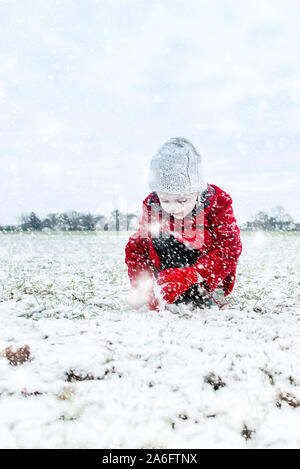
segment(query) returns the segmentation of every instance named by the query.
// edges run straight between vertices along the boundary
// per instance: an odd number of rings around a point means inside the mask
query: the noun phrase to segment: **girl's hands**
[[[159,310],[159,304],[166,302],[170,304],[174,303],[179,296],[187,290],[195,283],[199,281],[199,275],[194,267],[183,268],[167,269],[158,273],[156,281],[154,277],[146,276],[142,276],[129,293],[126,299],[128,304],[134,309],[138,309],[146,303],[150,310]]]

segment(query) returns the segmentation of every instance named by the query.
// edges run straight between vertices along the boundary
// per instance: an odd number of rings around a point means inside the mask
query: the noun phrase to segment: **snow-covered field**
[[[10,346],[13,351],[28,344],[31,352],[29,361],[14,367],[4,355],[0,359],[0,448],[200,448],[204,447],[269,448],[300,447],[300,324],[299,320],[300,234],[260,233],[242,233],[243,253],[239,262],[237,283],[229,305],[224,309],[191,310],[184,305],[179,313],[167,311],[150,312],[143,308],[137,311],[130,310],[122,298],[129,286],[124,258],[124,248],[128,233],[58,234],[0,234],[0,352]]]

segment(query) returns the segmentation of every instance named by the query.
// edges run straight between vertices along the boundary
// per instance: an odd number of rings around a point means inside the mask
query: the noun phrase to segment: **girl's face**
[[[176,195],[163,192],[158,192],[158,196],[160,200],[161,205],[164,210],[174,216],[174,218],[183,219],[186,215],[192,211],[196,203],[198,192],[186,195]]]

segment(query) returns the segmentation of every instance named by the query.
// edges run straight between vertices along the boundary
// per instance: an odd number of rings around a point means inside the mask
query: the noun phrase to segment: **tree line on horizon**
[[[270,210],[270,213],[263,211],[258,212],[256,216],[250,221],[248,221],[241,226],[242,230],[254,231],[258,230],[263,231],[300,231],[300,223],[295,223],[293,219],[289,213],[281,206],[276,206]]]
[[[27,214],[21,214],[18,225],[0,225],[0,231],[70,231],[119,231],[124,230],[128,231],[132,229],[133,221],[138,219],[138,215],[131,213],[124,214],[117,209],[112,211],[108,217],[101,215],[94,215],[90,213],[83,213],[75,211],[69,211],[61,213],[53,213],[49,214],[44,218],[39,218],[35,212]]]
[[[0,225],[0,231],[5,232],[14,232],[23,231],[27,232],[36,231],[124,231],[136,230],[138,223],[139,215],[134,213],[123,213],[117,209],[111,212],[109,216],[87,214],[75,211],[69,211],[61,213],[52,213],[43,218],[38,217],[34,211],[28,214],[21,214],[18,225]],[[290,215],[285,210],[282,206],[277,206],[268,213],[263,211],[258,212],[256,216],[252,220],[240,225],[240,230],[254,231],[258,230],[267,231],[300,231],[300,223],[295,223]]]

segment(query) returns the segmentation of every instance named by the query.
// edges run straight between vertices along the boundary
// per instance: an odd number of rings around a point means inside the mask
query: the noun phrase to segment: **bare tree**
[[[293,224],[293,218],[285,211],[284,207],[280,206],[277,206],[270,210],[271,215],[270,220],[271,224],[274,228],[275,229],[281,230],[286,229]]]
[[[266,212],[260,211],[255,217],[254,222],[254,226],[259,229],[266,230],[270,229],[270,223],[268,214]]]
[[[24,231],[32,231],[41,230],[43,227],[43,223],[37,216],[33,211],[29,215],[25,214],[21,214],[20,218],[21,224],[21,229]]]
[[[55,230],[57,227],[59,220],[59,215],[55,213],[51,213],[47,215],[47,216],[43,221],[43,228],[47,228],[53,230]]]
[[[137,220],[137,215],[133,214],[127,214],[127,224],[126,228],[128,232],[129,231],[130,225],[133,219],[136,218]]]

